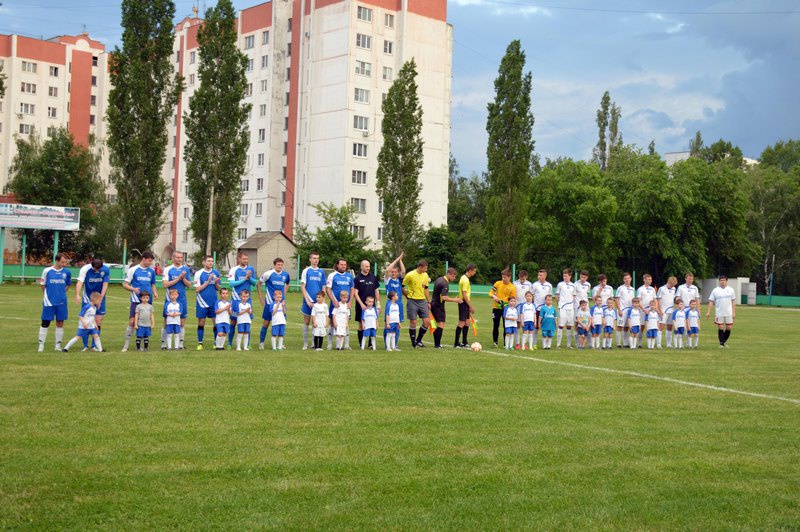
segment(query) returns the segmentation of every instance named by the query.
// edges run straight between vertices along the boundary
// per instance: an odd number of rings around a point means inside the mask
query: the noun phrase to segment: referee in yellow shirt
[[[467,339],[468,327],[467,322],[475,311],[474,307],[471,302],[471,283],[470,278],[478,272],[476,264],[468,264],[464,275],[462,275],[459,281],[459,293],[458,297],[462,299],[462,303],[458,304],[459,320],[456,329],[454,345],[455,348],[468,348]]]
[[[494,347],[497,347],[499,335],[499,326],[503,317],[503,310],[508,304],[509,298],[516,295],[516,289],[511,282],[511,271],[506,269],[501,272],[501,280],[495,283],[490,291],[489,296],[494,300],[493,313],[493,337]]]
[[[431,296],[429,290],[430,279],[427,273],[428,265],[427,261],[421,260],[418,264],[416,269],[406,274],[402,284],[403,293],[407,299],[407,315],[409,319],[409,331],[412,347],[424,347],[422,340],[425,333],[430,326],[430,312]],[[418,317],[422,319],[423,324],[417,332],[416,325]]]

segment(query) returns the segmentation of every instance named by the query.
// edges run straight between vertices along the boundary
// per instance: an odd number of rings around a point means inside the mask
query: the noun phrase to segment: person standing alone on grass
[[[503,316],[505,308],[509,302],[509,298],[515,296],[516,290],[514,286],[511,282],[511,271],[506,269],[501,272],[501,280],[495,282],[489,293],[489,297],[494,301],[492,312],[493,320],[493,344],[496,348],[498,344],[500,326]]]
[[[455,348],[468,348],[467,338],[468,328],[467,321],[470,320],[475,311],[471,303],[471,277],[477,273],[477,266],[474,264],[468,264],[465,272],[458,281],[459,297],[462,301],[458,306],[458,324],[456,331],[454,345]]]
[[[80,269],[78,280],[76,287],[76,303],[84,306],[91,303],[91,295],[98,292],[101,296],[101,300],[95,314],[96,329],[96,333],[99,337],[101,329],[102,322],[106,313],[106,293],[109,285],[110,273],[109,268],[105,265],[101,259],[95,258]],[[92,338],[93,340],[94,335],[88,336],[84,335],[85,339]]]
[[[301,306],[301,311],[304,320],[303,329],[303,351],[309,348],[309,328],[312,323],[313,313],[316,304],[315,301],[319,293],[323,291],[323,297],[326,284],[326,277],[324,271],[318,267],[319,261],[319,255],[316,251],[309,254],[309,265],[301,273],[300,283],[301,295],[303,299]],[[317,335],[314,332],[314,348],[317,349],[316,342]],[[317,329],[316,321],[314,321],[313,328]]]
[[[359,274],[355,276],[354,281],[356,305],[355,308],[355,319],[358,323],[358,342],[360,347],[362,343],[364,327],[362,314],[366,307],[367,298],[372,297],[374,304],[374,308],[379,314],[380,310],[380,285],[376,276],[370,272],[371,266],[369,260],[362,260],[360,264],[360,270]],[[377,322],[377,313],[376,315],[376,324]],[[376,340],[373,337],[372,341]]]
[[[728,279],[726,275],[720,275],[718,283],[718,287],[715,287],[709,297],[708,308],[706,318],[710,318],[711,310],[715,309],[715,322],[718,327],[718,336],[720,347],[728,347],[727,342],[730,336],[735,319],[735,292],[732,287],[728,287]]]
[[[284,300],[290,281],[290,277],[288,273],[283,270],[284,262],[280,257],[273,260],[273,268],[265,272],[260,278],[260,282],[264,283],[264,292],[261,302],[263,306],[262,318],[263,320],[260,336],[259,349],[263,350],[269,326],[272,320],[271,311],[274,305],[274,292],[280,291]]]
[[[418,262],[417,268],[406,275],[403,281],[402,290],[407,299],[407,308],[410,326],[409,333],[413,348],[424,347],[422,339],[426,331],[430,326],[430,318],[431,296],[429,290],[430,279],[427,273],[428,265],[427,261],[422,260]],[[416,326],[418,319],[422,319],[422,325],[417,332]]]
[[[464,301],[459,298],[453,298],[449,296],[449,284],[454,281],[457,275],[457,270],[451,266],[444,276],[438,278],[434,283],[434,288],[431,301],[431,313],[434,319],[437,324],[437,328],[433,331],[435,349],[443,349],[441,342],[446,322],[446,315],[445,302],[452,302],[460,304]]]
[[[138,265],[131,267],[128,271],[123,287],[131,293],[130,302],[129,320],[122,352],[126,352],[129,348],[130,340],[134,333],[134,324],[137,306],[141,303],[140,296],[142,292],[148,291],[152,297],[151,301],[154,302],[158,297],[156,286],[156,275],[152,265],[154,261],[154,255],[149,251],[144,251]]]
[[[216,323],[216,314],[215,310],[217,301],[217,290],[221,289],[220,282],[220,274],[217,270],[213,269],[214,260],[212,255],[206,255],[203,260],[203,268],[195,273],[194,280],[194,287],[196,294],[196,316],[198,321],[197,330],[197,336],[198,340],[197,351],[203,350],[203,345],[206,319],[210,318],[215,325]],[[217,328],[214,325],[214,340],[216,344]]]
[[[179,343],[173,343],[173,349],[185,349],[184,343],[185,339],[185,322],[188,315],[188,307],[186,295],[186,289],[192,287],[191,275],[191,271],[188,266],[183,264],[183,253],[175,251],[172,255],[172,263],[164,269],[162,280],[162,284],[169,293],[174,289],[178,293],[177,302],[181,306],[179,328]],[[169,334],[166,330],[168,324],[167,307],[170,303],[169,297],[165,302],[163,314],[164,320],[164,324],[161,334],[161,350],[168,349],[167,338]],[[174,320],[169,322],[174,326]]]

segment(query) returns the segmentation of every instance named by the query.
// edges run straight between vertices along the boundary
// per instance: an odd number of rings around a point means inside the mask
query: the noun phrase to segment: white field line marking
[[[639,378],[655,380],[715,391],[759,398],[776,400],[790,403],[800,405],[800,400],[791,398],[738,390],[730,388],[698,383],[660,376],[625,370],[621,370],[546,359],[534,357],[489,351],[485,350],[483,352],[495,356],[515,358],[550,364],[582,369],[631,376]]]

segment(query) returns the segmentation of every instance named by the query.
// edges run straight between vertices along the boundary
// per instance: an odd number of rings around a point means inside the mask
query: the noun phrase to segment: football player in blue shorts
[[[39,283],[43,293],[43,305],[39,335],[38,351],[43,352],[49,326],[52,321],[56,321],[55,340],[55,351],[61,351],[64,332],[63,325],[68,318],[67,293],[68,289],[71,284],[71,272],[66,268],[68,261],[64,253],[58,253],[55,258],[54,265],[43,270]]]
[[[172,263],[165,268],[162,277],[162,284],[167,291],[176,290],[178,294],[177,303],[181,305],[179,330],[179,343],[173,342],[173,349],[185,349],[184,343],[185,337],[185,323],[188,313],[188,307],[186,295],[186,289],[192,287],[191,272],[190,268],[183,263],[183,253],[176,251],[172,255]],[[170,297],[165,300],[163,314],[164,322],[161,334],[161,350],[168,350],[167,337],[170,333],[166,330],[168,325],[176,325],[173,323],[168,323],[168,312],[167,307],[170,303]]]
[[[266,337],[269,326],[272,319],[272,309],[274,302],[274,292],[280,290],[285,299],[286,290],[290,282],[290,277],[288,273],[283,270],[284,262],[280,257],[273,260],[273,268],[267,271],[260,277],[260,281],[264,284],[265,291],[262,297],[262,303],[264,307],[262,314],[263,323],[260,333],[260,339],[259,348],[263,350]]]
[[[203,345],[206,319],[211,318],[213,323],[215,322],[216,314],[217,291],[221,288],[220,283],[220,273],[213,268],[214,262],[213,256],[207,254],[203,260],[203,268],[195,273],[194,280],[194,287],[196,294],[196,316],[198,320],[197,331],[198,344],[196,349],[199,351],[203,350]],[[214,327],[215,332],[214,336],[216,341],[216,332],[217,326]]]
[[[76,286],[76,303],[81,306],[82,311],[85,305],[90,303],[92,294],[97,293],[101,294],[101,300],[95,314],[96,330],[96,334],[100,336],[102,322],[106,313],[106,301],[105,297],[109,285],[110,271],[108,267],[104,264],[102,259],[95,258],[80,269],[78,280]],[[93,339],[94,335],[83,335],[88,339]],[[84,347],[89,347],[88,344]]]

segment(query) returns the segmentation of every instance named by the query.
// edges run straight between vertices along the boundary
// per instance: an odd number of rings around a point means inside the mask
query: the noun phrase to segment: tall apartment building
[[[381,142],[382,101],[402,64],[414,57],[418,67],[418,89],[423,112],[424,166],[420,177],[423,205],[418,217],[423,225],[446,223],[450,127],[452,28],[446,21],[446,0],[273,0],[241,11],[237,20],[240,48],[248,57],[246,101],[253,105],[249,123],[251,141],[241,185],[243,193],[237,237],[240,243],[255,232],[281,230],[292,238],[296,222],[314,228],[322,224],[312,205],[322,202],[353,203],[358,214],[352,230],[369,238],[376,247],[382,243],[381,210],[374,185]],[[188,226],[192,207],[187,198],[183,149],[186,140],[182,114],[188,111],[189,100],[199,85],[197,32],[202,20],[194,16],[177,23],[174,56],[176,70],[184,76],[187,85],[173,122],[165,174],[174,194],[173,209],[155,248],[161,250],[173,243],[178,250],[196,251]]]
[[[16,153],[15,137],[28,138],[34,132],[44,139],[58,127],[66,127],[79,143],[87,145],[91,134],[97,139],[99,147],[106,135],[104,119],[110,86],[109,81],[107,59],[104,46],[84,33],[76,36],[59,36],[45,41],[17,35],[0,35],[0,63],[6,76],[6,94],[0,101],[0,192],[8,183],[10,166]],[[102,178],[108,180],[107,157],[103,157]]]

